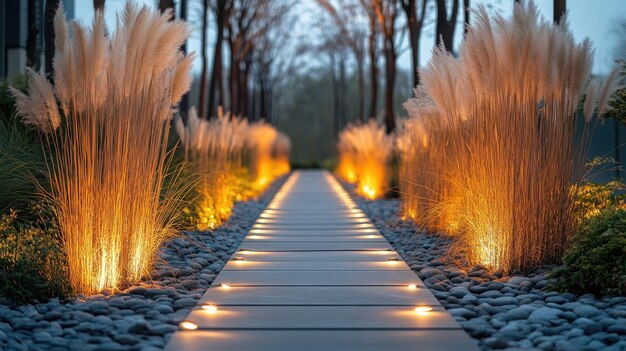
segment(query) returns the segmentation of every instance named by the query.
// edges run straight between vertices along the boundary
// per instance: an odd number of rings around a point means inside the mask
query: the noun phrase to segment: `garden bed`
[[[471,336],[479,340],[482,348],[486,350],[496,349],[575,350],[626,350],[626,297],[598,297],[590,294],[578,296],[573,294],[551,291],[550,286],[553,282],[549,275],[552,267],[547,267],[525,274],[517,272],[505,277],[497,272],[492,273],[480,266],[465,270],[459,267],[448,253],[453,242],[445,237],[419,232],[412,222],[401,220],[399,200],[387,200],[367,201],[355,196],[356,201],[381,232],[424,282],[442,304]]]
[[[90,296],[79,296],[75,299],[65,302],[53,299],[46,303],[12,306],[9,301],[0,299],[0,350],[57,350],[62,351],[79,349],[85,351],[146,350],[161,350],[171,335],[210,285],[252,225],[283,182],[282,178],[272,184],[257,200],[237,203],[229,220],[214,231],[201,231],[187,232],[181,237],[167,243],[160,254],[160,261],[151,273],[151,278],[121,292],[111,294],[107,293]]]

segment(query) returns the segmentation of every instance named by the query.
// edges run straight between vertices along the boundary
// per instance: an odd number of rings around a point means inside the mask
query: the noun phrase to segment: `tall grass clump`
[[[194,167],[199,178],[197,189],[200,196],[197,212],[199,217],[197,225],[199,229],[213,229],[229,217],[232,208],[239,192],[237,177],[239,170],[243,167],[244,153],[248,123],[243,119],[220,113],[217,118],[207,119],[200,119],[193,107],[188,114],[187,126],[183,124],[182,120],[178,118],[176,127],[180,138],[184,146],[186,156]]]
[[[167,143],[170,120],[174,107],[189,88],[192,56],[184,56],[179,48],[189,35],[186,23],[171,20],[171,11],[162,14],[127,3],[124,12],[119,15],[115,31],[108,37],[102,12],[97,12],[90,28],[75,21],[67,23],[62,8],[56,13],[55,24],[54,84],[49,83],[43,73],[29,72],[28,96],[15,90],[18,112],[26,123],[35,126],[47,135],[43,138],[50,165],[48,171],[51,197],[60,229],[67,258],[71,285],[77,292],[94,293],[106,288],[118,288],[128,282],[137,281],[148,272],[160,246],[171,235],[177,194],[174,190],[161,197],[167,159]]]
[[[248,151],[250,170],[257,188],[264,188],[273,180],[289,171],[289,154],[291,145],[288,137],[269,124],[261,121],[249,125],[246,144]]]
[[[348,182],[355,183],[359,193],[369,199],[374,199],[384,195],[389,179],[388,166],[393,150],[393,137],[386,134],[384,128],[377,125],[375,121],[361,125],[349,125],[340,133],[338,143],[339,163],[337,167],[339,175]]]
[[[400,144],[402,151],[402,185],[407,213],[432,229],[456,233],[469,262],[507,271],[531,268],[543,263],[558,261],[562,256],[567,240],[576,230],[574,195],[577,183],[583,175],[588,141],[593,129],[593,117],[605,113],[608,98],[615,87],[616,70],[602,84],[593,80],[585,87],[590,75],[592,52],[588,39],[577,45],[566,24],[554,26],[541,17],[533,2],[516,4],[513,16],[507,20],[500,15],[490,18],[482,7],[477,11],[475,24],[470,27],[457,59],[442,50],[437,51],[428,66],[421,74],[423,85],[417,89],[416,98],[405,103],[412,120],[406,123]],[[584,119],[575,118],[582,95],[585,99],[583,109]]]

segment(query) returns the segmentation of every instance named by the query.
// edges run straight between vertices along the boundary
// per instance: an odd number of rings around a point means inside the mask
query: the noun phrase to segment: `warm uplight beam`
[[[226,289],[230,289],[231,287],[232,286],[227,283],[222,283],[220,284],[221,288]]]
[[[407,287],[409,289],[414,290],[412,289],[417,289],[417,285],[415,284],[408,284]]]

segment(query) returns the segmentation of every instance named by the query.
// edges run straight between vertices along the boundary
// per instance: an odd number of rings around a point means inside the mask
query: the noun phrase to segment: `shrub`
[[[476,21],[469,29],[457,58],[443,50],[438,50],[421,74],[422,86],[416,89],[416,98],[405,103],[412,119],[417,119],[406,130],[408,142],[403,150],[402,191],[409,196],[404,211],[414,211],[410,215],[420,219],[433,215],[435,228],[458,234],[458,241],[470,264],[479,264],[506,272],[517,269],[526,270],[547,262],[559,262],[566,247],[567,239],[576,231],[575,208],[571,188],[583,175],[588,140],[592,129],[591,119],[606,112],[609,96],[616,87],[617,69],[613,70],[603,85],[594,80],[585,89],[585,83],[589,79],[592,58],[589,40],[577,44],[566,25],[555,26],[541,17],[533,1],[516,4],[512,18],[506,19],[498,15],[491,19],[483,6],[476,12]],[[583,125],[578,125],[576,115],[581,94],[585,96]]]
[[[609,209],[585,223],[571,241],[571,246],[567,251],[563,259],[564,266],[554,271],[552,275],[559,280],[555,286],[559,290],[581,294],[590,293],[608,295],[626,295],[626,209]]]
[[[146,7],[139,8],[129,2],[118,20],[115,31],[107,36],[102,12],[96,13],[92,27],[88,28],[76,21],[66,23],[62,7],[58,10],[55,21],[54,87],[43,74],[29,73],[28,96],[14,89],[18,112],[26,123],[35,126],[47,135],[44,141],[53,161],[49,169],[50,193],[61,232],[68,264],[71,285],[78,293],[94,293],[106,288],[118,288],[127,283],[137,281],[148,272],[162,243],[173,234],[171,220],[178,212],[179,191],[171,191],[164,197],[161,192],[166,172],[168,134],[173,108],[189,88],[191,77],[189,73],[193,58],[180,53],[180,47],[189,35],[186,24],[171,20],[171,11],[161,14]]]
[[[15,114],[15,97],[11,94],[10,87],[12,87],[21,91],[25,91],[27,86],[27,77],[24,75],[17,75],[11,80],[0,80],[0,121],[8,124],[12,122],[14,118]]]
[[[360,194],[370,199],[374,199],[383,195],[387,190],[389,179],[389,164],[393,149],[393,137],[386,134],[384,128],[377,126],[376,121],[371,121],[367,124],[361,125],[349,125],[340,133],[338,142],[339,162],[337,168],[338,175],[350,183],[355,183]]]
[[[67,297],[71,292],[66,267],[66,262],[61,245],[53,230],[44,230],[17,222],[17,212],[13,210],[0,218],[0,296],[6,297],[17,303],[26,303],[36,301],[44,301],[52,297]]]
[[[0,122],[0,185],[0,213],[5,213],[9,208],[22,209],[33,199],[37,196],[38,192],[36,183],[45,187],[45,177],[43,176],[46,168],[41,147],[32,134],[27,132],[24,127],[11,122]]]
[[[626,123],[626,87],[622,87],[613,94],[609,102],[610,108],[607,112],[607,116],[615,118],[619,120],[623,123]],[[621,74],[623,80],[626,76],[626,61],[621,60],[620,63],[624,70]]]

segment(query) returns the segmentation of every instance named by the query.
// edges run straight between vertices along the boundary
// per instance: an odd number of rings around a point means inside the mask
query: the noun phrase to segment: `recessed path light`
[[[216,306],[212,304],[206,304],[202,306],[202,309],[212,314],[217,312],[218,310],[217,306]]]
[[[189,321],[182,321],[179,325],[180,328],[187,330],[193,330],[198,329],[198,325],[193,322]]]
[[[414,311],[418,313],[424,313],[431,312],[433,308],[429,306],[419,306],[415,307]]]

